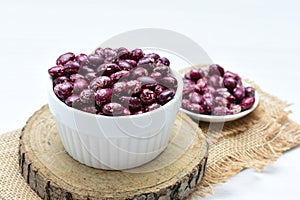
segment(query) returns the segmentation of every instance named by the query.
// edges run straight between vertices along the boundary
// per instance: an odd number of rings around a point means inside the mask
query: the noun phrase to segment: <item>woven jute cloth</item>
[[[253,168],[259,171],[269,164],[275,161],[286,151],[300,144],[300,126],[288,118],[289,111],[286,108],[290,105],[279,99],[264,92],[256,86],[255,86],[260,95],[260,102],[256,110],[249,115],[241,119],[235,121],[222,124],[222,132],[217,134],[217,140],[211,146],[205,176],[201,184],[197,186],[197,190],[191,195],[191,198],[198,196],[202,197],[209,193],[213,193],[213,187],[217,184],[224,182],[229,178],[235,175],[245,168]],[[27,184],[19,172],[18,153],[19,138],[21,129],[0,135],[0,198],[7,200],[16,199],[29,200],[35,200],[40,199],[35,193]],[[208,123],[200,123],[199,126],[206,134],[210,134],[209,138],[213,134]]]

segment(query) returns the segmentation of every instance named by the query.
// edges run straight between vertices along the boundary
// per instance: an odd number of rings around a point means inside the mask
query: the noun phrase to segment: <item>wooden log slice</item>
[[[110,171],[97,169],[86,166],[71,158],[64,149],[55,126],[55,122],[49,110],[48,106],[44,106],[31,117],[22,131],[22,135],[20,139],[19,158],[20,170],[23,176],[31,188],[43,199],[64,199],[68,200],[75,199],[133,199],[137,200],[172,199],[183,199],[189,195],[193,190],[196,184],[200,182],[204,174],[207,158],[207,144],[201,131],[195,123],[183,113],[178,114],[173,130],[173,134],[167,149],[152,161],[140,167],[123,171]]]

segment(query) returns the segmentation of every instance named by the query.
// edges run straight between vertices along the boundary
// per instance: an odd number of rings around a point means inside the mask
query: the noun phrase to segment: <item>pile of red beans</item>
[[[224,72],[224,68],[216,64],[211,64],[208,69],[200,68],[191,70],[184,75],[184,82],[183,95],[182,108],[198,114],[215,115],[227,115],[236,114],[242,111],[248,110],[254,105],[255,99],[255,89],[250,86],[245,87],[242,82],[241,77],[234,73],[229,71]]]
[[[177,81],[170,71],[170,63],[168,59],[155,53],[146,54],[140,49],[135,49],[131,51],[122,47],[117,49],[105,48],[97,48],[94,53],[89,55],[83,54],[76,55],[70,52],[61,55],[56,61],[56,65],[52,67],[48,70],[53,82],[53,90],[57,97],[68,106],[90,113],[109,116],[118,116],[139,114],[157,109],[168,102],[174,97],[177,87]]]

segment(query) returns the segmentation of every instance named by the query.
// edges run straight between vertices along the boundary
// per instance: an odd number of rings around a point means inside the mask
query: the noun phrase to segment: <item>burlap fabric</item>
[[[197,186],[197,191],[192,195],[204,197],[206,193],[213,194],[213,187],[217,184],[224,182],[229,178],[235,175],[244,169],[249,168],[253,168],[258,171],[260,171],[269,164],[275,161],[286,151],[299,145],[300,143],[300,126],[296,123],[288,118],[290,111],[288,110],[289,104],[263,91],[256,85],[247,80],[247,82],[254,86],[261,96],[259,106],[250,115],[235,121],[225,123],[221,133],[218,137],[217,142],[210,148],[207,169],[205,176],[201,184]],[[207,133],[210,124],[204,123],[199,124],[203,131]]]
[[[198,196],[205,196],[205,194],[213,192],[213,188],[216,184],[224,182],[229,178],[246,168],[253,168],[259,171],[264,167],[277,159],[284,152],[300,144],[300,126],[294,122],[288,119],[289,112],[285,109],[290,105],[285,102],[264,92],[256,87],[261,97],[260,103],[257,109],[249,115],[236,121],[225,123],[221,134],[216,143],[210,148],[207,170],[204,179],[201,184],[197,186],[197,191],[192,194],[191,198]],[[10,200],[13,199],[32,200],[41,199],[29,187],[19,172],[18,155],[18,150],[20,130],[16,130],[0,136],[0,199]],[[207,132],[209,124],[200,122],[200,126],[204,132]]]

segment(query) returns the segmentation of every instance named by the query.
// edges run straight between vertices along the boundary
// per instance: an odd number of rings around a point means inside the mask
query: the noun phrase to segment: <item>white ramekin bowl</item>
[[[156,157],[167,147],[175,119],[181,105],[183,83],[180,74],[173,70],[172,73],[176,78],[178,82],[178,87],[175,95],[173,99],[163,106],[155,110],[143,114],[127,116],[106,116],[87,113],[73,108],[66,105],[57,98],[53,91],[53,87],[51,78],[49,78],[48,91],[48,99],[50,109],[56,121],[56,125],[63,145],[68,154],[76,160],[86,165],[96,168],[111,170],[119,170],[133,168],[144,164],[152,160]]]

